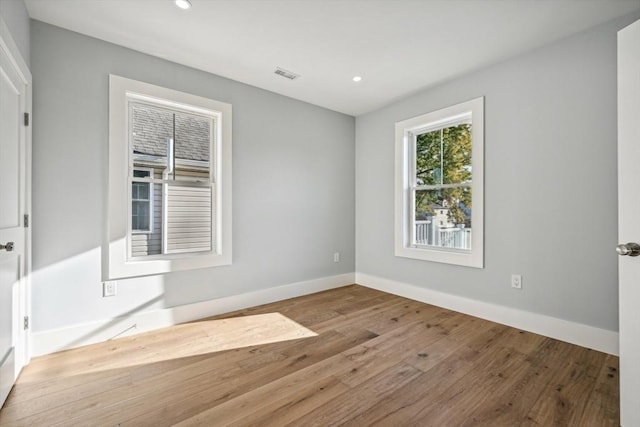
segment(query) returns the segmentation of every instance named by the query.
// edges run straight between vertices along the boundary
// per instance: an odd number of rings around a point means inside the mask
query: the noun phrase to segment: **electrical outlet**
[[[117,290],[117,282],[115,281],[108,281],[103,283],[103,297],[109,297],[116,296]]]
[[[517,289],[521,289],[522,287],[522,276],[519,274],[512,274],[511,277],[511,287]]]
[[[333,256],[333,259],[335,263],[341,262],[340,261],[340,254],[339,252],[335,252]]]

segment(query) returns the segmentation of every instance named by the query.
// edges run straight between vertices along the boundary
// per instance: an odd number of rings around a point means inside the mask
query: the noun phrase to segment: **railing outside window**
[[[415,244],[418,246],[432,246],[459,249],[470,250],[472,242],[472,232],[471,228],[457,227],[441,227],[433,221],[429,220],[415,221]]]

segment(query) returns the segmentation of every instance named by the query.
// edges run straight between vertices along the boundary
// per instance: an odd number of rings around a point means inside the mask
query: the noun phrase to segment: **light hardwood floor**
[[[231,313],[209,319],[36,358],[24,370],[0,413],[0,426],[162,426],[166,425],[203,426],[370,426],[618,426],[618,358],[609,355],[360,286],[355,285]],[[242,321],[242,328],[225,320],[222,333],[219,320],[277,312],[314,332],[289,330],[292,324],[285,319],[265,321],[277,332]],[[260,344],[276,339],[283,341]]]

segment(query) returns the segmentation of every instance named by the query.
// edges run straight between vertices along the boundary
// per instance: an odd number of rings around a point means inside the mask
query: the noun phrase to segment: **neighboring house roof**
[[[167,140],[173,137],[173,112],[140,104],[133,104],[133,147],[134,153],[165,157]],[[202,161],[209,161],[210,135],[209,119],[184,113],[175,113],[175,151],[176,159],[184,159]]]

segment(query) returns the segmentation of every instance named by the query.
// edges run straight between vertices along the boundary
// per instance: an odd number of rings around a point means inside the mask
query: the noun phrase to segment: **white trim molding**
[[[484,268],[484,171],[484,96],[401,121],[395,123],[394,237],[394,256],[480,268]],[[443,180],[437,185],[419,185],[416,168],[417,166],[418,136],[462,124],[471,125],[471,148],[472,180],[444,184]],[[435,239],[430,245],[424,241],[418,242],[416,235],[416,195],[418,191],[439,191],[447,189],[466,188],[471,190],[471,202],[465,209],[471,207],[471,228],[462,229],[456,228],[460,236],[468,236],[467,244],[457,248],[440,246]],[[436,218],[432,216],[432,233],[437,237],[440,232],[436,226]],[[462,201],[454,202],[450,199],[450,203],[459,205]],[[443,202],[440,210],[448,206]]]
[[[17,45],[11,34],[9,28],[0,15],[0,47],[9,53],[9,59],[16,70],[19,70],[25,83],[31,85],[32,77],[30,70],[21,54]]]
[[[445,293],[405,283],[361,273],[356,273],[356,283],[363,286],[470,315],[563,341],[617,356],[619,352],[618,333],[616,332],[562,319],[485,302]]]
[[[405,283],[361,273],[347,273],[339,275],[325,277],[207,301],[164,309],[153,310],[137,314],[70,326],[65,328],[31,333],[33,357],[95,343],[107,341],[114,338],[133,335],[233,311],[350,285],[356,283],[363,286],[470,315],[592,349],[614,355],[618,355],[618,332],[603,329],[561,319],[436,291]]]
[[[32,129],[33,125],[32,108],[32,74],[15,41],[4,19],[0,15],[0,49],[6,53],[8,61],[18,74],[25,86],[24,113],[28,114],[29,126],[20,126],[24,133],[25,165],[25,201],[23,214],[28,216],[28,221],[32,224],[32,154],[33,150],[32,141]],[[25,264],[23,280],[18,288],[18,312],[17,319],[31,318],[31,285],[32,263],[32,226],[24,228],[25,236]],[[31,341],[31,332],[29,328],[24,329],[20,327],[17,334],[16,359],[20,367],[27,366],[32,356]]]
[[[109,75],[109,148],[107,214],[104,226],[102,272],[104,280],[160,274],[176,271],[228,265],[232,263],[232,105],[227,103],[114,75]],[[131,157],[132,149],[130,145],[131,126],[129,108],[133,102],[141,102],[185,113],[201,115],[211,121],[209,163],[212,169],[205,187],[211,189],[212,204],[210,213],[211,239],[211,251],[184,251],[139,257],[130,257],[131,207],[131,173],[133,162]],[[150,182],[166,182],[152,177]]]
[[[38,356],[95,343],[107,341],[114,338],[133,335],[233,311],[341,287],[350,285],[355,283],[355,273],[348,273],[279,286],[253,292],[169,308],[149,311],[137,314],[70,326],[63,328],[31,333],[33,355]]]

